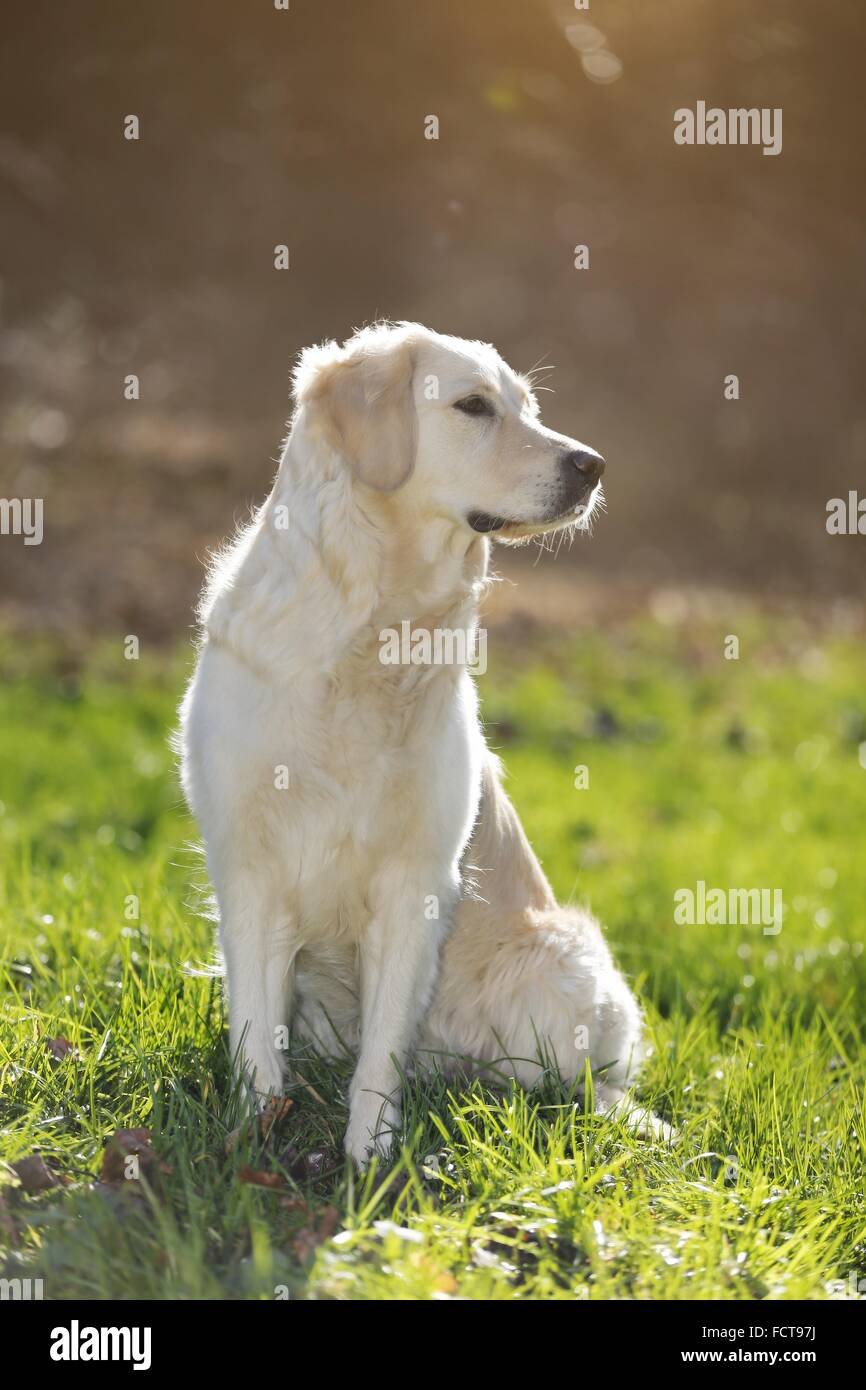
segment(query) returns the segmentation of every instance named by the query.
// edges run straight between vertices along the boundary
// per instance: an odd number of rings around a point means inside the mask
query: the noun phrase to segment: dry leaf
[[[333,1236],[339,1223],[339,1212],[335,1206],[330,1205],[321,1209],[313,1224],[303,1228],[298,1232],[292,1242],[292,1248],[300,1260],[304,1261],[310,1257],[317,1247]]]
[[[35,1193],[47,1190],[62,1185],[60,1178],[49,1169],[40,1155],[31,1155],[11,1165],[24,1191],[30,1193]]]
[[[266,1140],[274,1127],[285,1119],[293,1105],[293,1100],[288,1097],[269,1097],[258,1118],[259,1130],[262,1139]]]
[[[283,1190],[286,1186],[286,1181],[281,1175],[255,1169],[245,1165],[238,1171],[237,1178],[241,1182],[262,1187],[273,1190]]]
[[[255,1125],[259,1138],[266,1142],[274,1128],[278,1124],[286,1117],[293,1104],[291,1097],[269,1097],[256,1118]],[[252,1136],[252,1125],[245,1123],[229,1133],[225,1142],[225,1153],[230,1154],[244,1140]]]
[[[100,1180],[107,1184],[138,1180],[143,1177],[152,1184],[163,1174],[171,1173],[171,1168],[162,1162],[150,1146],[151,1132],[144,1128],[118,1130],[109,1140],[104,1153]]]

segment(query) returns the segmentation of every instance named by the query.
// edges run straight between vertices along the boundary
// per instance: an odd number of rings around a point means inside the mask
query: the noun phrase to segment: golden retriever
[[[559,907],[500,782],[498,763],[485,744],[470,663],[492,538],[513,542],[586,523],[599,497],[603,460],[593,450],[542,425],[532,389],[489,345],[450,337],[410,323],[366,327],[341,346],[332,342],[303,351],[294,376],[295,412],[272,491],[247,529],[214,563],[201,605],[202,649],[180,713],[184,791],[203,832],[228,978],[231,1046],[259,1093],[279,1091],[290,1027],[332,1056],[340,1042],[357,1052],[345,1146],[357,1163],[388,1149],[400,1130],[400,1072],[409,1062],[462,1060],[531,1085],[552,1058],[565,1077],[583,1077],[586,1062],[605,1071],[595,1090],[606,1105],[620,1102],[640,1056],[641,1018],[635,997],[613,962],[597,922],[584,911]],[[444,633],[468,636],[437,661],[418,639]],[[385,633],[410,638],[409,659],[384,658]]]

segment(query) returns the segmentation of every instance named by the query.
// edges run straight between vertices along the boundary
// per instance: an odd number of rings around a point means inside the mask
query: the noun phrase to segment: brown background
[[[8,15],[0,71],[0,247],[2,270],[0,496],[44,496],[46,535],[41,548],[0,537],[1,616],[29,627],[177,636],[187,630],[203,554],[266,490],[288,410],[287,373],[297,349],[379,315],[419,319],[441,330],[492,340],[517,368],[552,364],[544,418],[606,454],[609,510],[591,542],[581,541],[555,562],[560,586],[703,586],[823,596],[861,589],[866,538],[826,536],[826,499],[865,487],[863,62],[866,7],[858,0],[592,0],[589,14],[565,0],[295,0],[286,14],[266,0],[35,2]],[[784,152],[774,159],[751,147],[685,148],[673,144],[673,110],[697,103],[784,108]],[[140,374],[142,401],[124,402],[123,377]],[[590,245],[591,270],[573,270],[573,246]],[[741,401],[723,400],[723,377],[740,375]],[[273,269],[273,246],[290,245],[291,271]],[[123,117],[140,116],[141,140],[123,140]],[[440,118],[439,142],[424,140],[425,115]],[[531,575],[552,573],[546,555]]]

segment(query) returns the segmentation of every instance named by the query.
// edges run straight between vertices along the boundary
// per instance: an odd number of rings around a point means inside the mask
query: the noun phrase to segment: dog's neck
[[[357,486],[343,460],[309,437],[302,421],[297,420],[286,444],[272,492],[247,531],[217,565],[200,615],[209,638],[226,646],[264,674],[296,669],[299,658],[307,670],[333,670],[343,659],[378,653],[382,632],[409,622],[412,629],[475,632],[479,602],[487,583],[489,542],[449,519],[418,517],[401,493],[383,494]]]

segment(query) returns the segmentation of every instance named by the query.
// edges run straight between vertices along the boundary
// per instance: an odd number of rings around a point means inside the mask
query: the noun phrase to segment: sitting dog
[[[303,352],[294,376],[295,412],[272,491],[247,529],[214,562],[200,607],[202,640],[197,666],[181,709],[182,778],[187,799],[200,824],[217,901],[227,977],[232,1048],[259,1093],[279,1092],[289,1026],[331,1056],[341,1043],[357,1052],[344,1146],[358,1164],[389,1148],[400,1127],[400,1072],[412,1060],[464,1061],[531,1086],[552,1058],[564,1076],[582,1078],[587,1060],[605,1072],[595,1091],[605,1106],[620,1101],[640,1056],[641,1017],[634,995],[614,965],[597,922],[584,911],[559,907],[508,798],[480,726],[475,686],[465,661],[383,661],[383,632],[475,634],[492,539],[514,543],[565,527],[584,527],[600,496],[603,459],[591,449],[542,425],[532,389],[489,345],[448,337],[408,323],[376,326]]]

